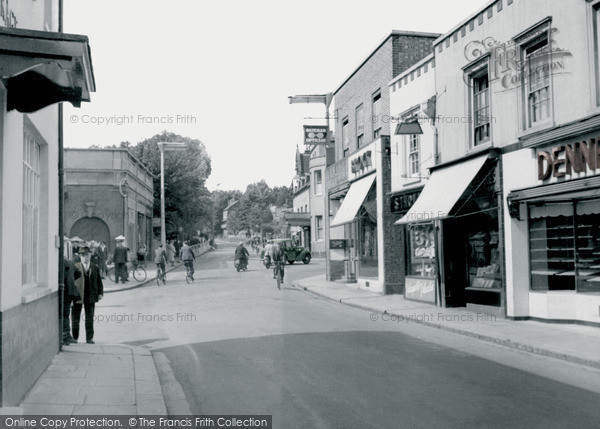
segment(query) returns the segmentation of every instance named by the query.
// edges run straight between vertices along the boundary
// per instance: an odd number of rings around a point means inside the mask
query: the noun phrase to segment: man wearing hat
[[[102,299],[103,295],[103,285],[100,272],[98,266],[90,262],[91,254],[89,247],[84,246],[79,249],[80,262],[75,264],[77,271],[75,271],[75,284],[80,296],[80,300],[75,302],[73,310],[73,336],[76,341],[79,335],[79,329],[82,307],[85,309],[85,320],[86,342],[89,344],[94,344],[93,338],[94,334],[93,322],[95,307],[95,303]]]
[[[127,277],[127,273],[128,249],[124,245],[124,238],[125,237],[121,236],[116,237],[117,245],[113,253],[112,259],[115,266],[115,283],[118,284],[120,278],[123,284],[128,281]]]

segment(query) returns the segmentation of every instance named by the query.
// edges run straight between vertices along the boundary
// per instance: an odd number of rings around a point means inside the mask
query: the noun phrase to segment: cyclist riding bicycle
[[[270,250],[271,252],[271,260],[274,265],[273,278],[277,278],[277,270],[280,270],[281,281],[283,284],[284,278],[284,268],[286,260],[286,255],[283,247],[278,243],[273,243],[273,244]]]
[[[157,266],[157,270],[159,270],[165,275],[166,262],[167,262],[166,254],[166,250],[161,243],[158,248],[155,251],[155,255],[154,262],[155,262]]]
[[[245,247],[243,242],[240,242],[237,248],[236,248],[234,257],[237,261],[239,259],[242,266],[247,266],[248,262],[249,254],[248,250]]]
[[[193,282],[194,268],[193,263],[195,259],[195,255],[193,251],[189,246],[187,241],[184,241],[184,243],[180,250],[180,259],[184,264],[184,265],[189,272]]]

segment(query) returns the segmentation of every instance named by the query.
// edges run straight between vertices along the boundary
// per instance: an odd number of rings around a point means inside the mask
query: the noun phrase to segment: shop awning
[[[445,218],[449,216],[451,211],[475,177],[481,169],[488,158],[487,155],[468,160],[448,167],[433,171],[428,181],[417,200],[404,217],[397,221],[395,225],[413,223]]]
[[[330,226],[333,227],[339,226],[353,222],[369,191],[375,180],[376,174],[371,174],[352,183],[348,192]]]
[[[87,36],[9,28],[0,28],[0,78],[7,91],[7,111],[14,110],[27,113],[34,112],[52,104],[63,101],[70,101],[75,107],[79,107],[82,101],[90,101],[90,93],[95,91],[95,86],[89,45]]]
[[[295,212],[291,213],[284,213],[284,219],[289,226],[310,227],[311,225],[311,217],[310,213],[302,213]]]

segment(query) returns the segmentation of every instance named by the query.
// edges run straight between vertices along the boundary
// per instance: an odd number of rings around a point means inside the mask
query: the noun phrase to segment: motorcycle
[[[248,266],[248,261],[244,259],[236,259],[234,265],[236,269],[238,272],[242,271],[246,271]]]

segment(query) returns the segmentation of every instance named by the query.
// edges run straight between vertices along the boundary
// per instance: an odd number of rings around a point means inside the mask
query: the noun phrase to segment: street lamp
[[[158,145],[160,151],[161,157],[161,223],[161,243],[164,249],[166,246],[166,238],[165,215],[165,202],[164,179],[164,151],[184,151],[188,148],[186,143],[167,142],[159,142]]]
[[[326,142],[325,147],[328,148],[330,141],[330,117],[329,110],[333,97],[333,93],[326,93],[328,94],[312,95],[304,95],[288,96],[289,104],[321,103],[325,105],[326,111]],[[331,271],[330,267],[331,263],[331,259],[329,249],[330,236],[329,201],[326,173],[323,179],[324,209],[324,218],[325,244],[326,266],[326,280],[329,281],[331,276]],[[326,172],[327,164],[327,155],[326,153],[325,171]]]

